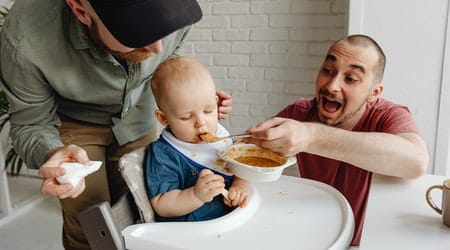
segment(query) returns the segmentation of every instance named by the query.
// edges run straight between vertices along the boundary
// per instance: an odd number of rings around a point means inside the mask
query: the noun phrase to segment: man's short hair
[[[386,57],[382,49],[376,41],[372,38],[366,35],[360,34],[353,34],[335,42],[331,47],[340,42],[347,42],[352,45],[365,47],[369,47],[373,48],[376,52],[378,56],[378,59],[376,64],[373,70],[374,72],[374,79],[375,83],[378,83],[382,81],[384,73],[386,61]]]

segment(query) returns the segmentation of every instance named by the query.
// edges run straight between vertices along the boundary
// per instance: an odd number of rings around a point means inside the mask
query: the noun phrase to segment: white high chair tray
[[[238,208],[225,216],[213,220],[198,222],[168,222],[137,224],[126,227],[122,232],[127,249],[137,250],[142,249],[218,249],[297,249],[301,248],[310,249],[346,249],[353,235],[354,225],[353,213],[346,199],[334,188],[319,182],[296,177],[282,175],[278,181],[267,183],[253,183],[254,189],[248,206],[242,209]]]

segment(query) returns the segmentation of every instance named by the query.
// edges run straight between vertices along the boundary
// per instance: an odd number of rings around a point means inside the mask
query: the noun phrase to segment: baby
[[[188,57],[175,57],[167,60],[158,66],[154,73],[151,84],[158,108],[155,112],[156,119],[165,127],[159,139],[148,146],[145,163],[147,189],[151,204],[157,215],[156,221],[199,221],[217,218],[230,212],[235,206],[244,207],[248,203],[249,184],[244,180],[230,174],[224,167],[224,162],[217,159],[217,151],[231,144],[231,140],[206,143],[200,137],[205,134],[210,134],[220,137],[229,135],[228,131],[218,123],[218,111],[216,90],[214,82],[209,72],[200,62]],[[228,187],[228,197],[223,197],[219,194],[225,194]]]

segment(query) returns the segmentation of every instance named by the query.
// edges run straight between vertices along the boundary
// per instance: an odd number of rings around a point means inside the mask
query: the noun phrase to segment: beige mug
[[[426,192],[426,197],[425,197],[428,204],[432,209],[441,215],[442,215],[444,224],[450,227],[450,179],[444,181],[442,185],[434,185],[428,188]],[[438,207],[431,197],[431,192],[435,189],[440,189],[442,192],[442,196],[441,207]]]

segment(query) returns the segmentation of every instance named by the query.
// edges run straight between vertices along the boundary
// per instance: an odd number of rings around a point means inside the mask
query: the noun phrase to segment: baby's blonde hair
[[[157,104],[160,109],[163,104],[165,99],[173,87],[181,87],[185,84],[199,84],[209,82],[213,83],[211,75],[204,65],[198,61],[190,57],[182,56],[175,57],[172,57],[166,60],[159,65],[154,72],[151,82],[151,88]],[[205,81],[205,76],[209,81]],[[199,90],[201,90],[201,86],[199,85]]]

